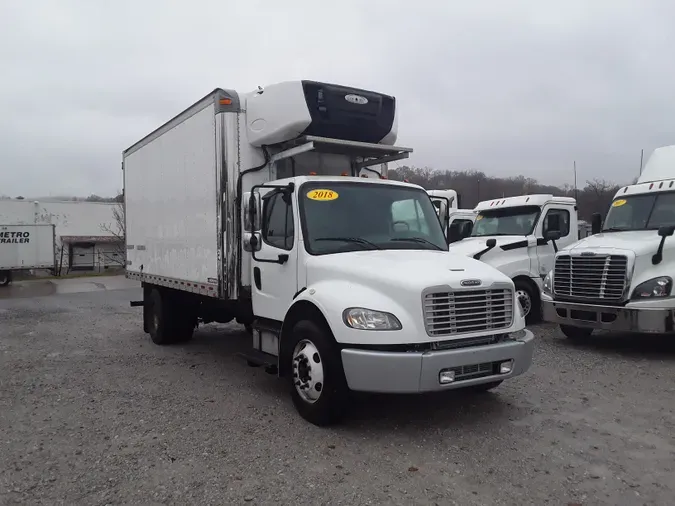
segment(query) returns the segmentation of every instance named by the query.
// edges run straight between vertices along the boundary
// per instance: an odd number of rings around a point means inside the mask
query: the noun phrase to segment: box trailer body
[[[578,240],[577,208],[575,199],[544,194],[533,194],[484,201],[479,203],[474,210],[476,214],[475,223],[469,236],[450,245],[450,251],[460,254],[464,254],[483,261],[496,268],[514,280],[518,297],[528,320],[533,324],[541,319],[541,303],[540,292],[544,278],[552,267],[556,248],[562,249]],[[552,232],[559,232],[552,241],[549,236]]]
[[[56,265],[55,246],[55,226],[49,225],[25,224],[27,225],[0,225],[0,286],[8,285],[11,281],[13,272],[22,270],[43,269],[54,270]]]
[[[339,418],[347,390],[408,393],[466,387],[486,389],[529,369],[534,341],[517,306],[512,282],[500,272],[474,260],[450,254],[431,200],[420,186],[386,180],[387,162],[405,158],[413,150],[395,146],[398,122],[395,98],[381,93],[313,81],[295,81],[271,85],[246,94],[219,88],[123,152],[127,253],[126,275],[143,283],[143,300],[131,304],[143,306],[143,326],[157,345],[190,339],[198,323],[233,321],[246,325],[252,335],[252,349],[242,354],[249,363],[288,379],[294,403],[302,417],[321,425]]]
[[[672,236],[675,229],[675,146],[665,146],[654,151],[636,183],[617,190],[603,225],[599,214],[593,216],[593,234],[566,248],[560,250],[555,257],[555,262],[544,281],[542,292],[544,320],[559,324],[564,335],[571,339],[585,340],[596,330],[664,334],[675,335],[675,299],[673,289],[673,279],[675,271],[675,241]]]

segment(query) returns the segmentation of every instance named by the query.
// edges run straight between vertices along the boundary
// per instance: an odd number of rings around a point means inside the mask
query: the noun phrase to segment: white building
[[[125,262],[123,230],[123,214],[121,221],[115,216],[121,213],[121,204],[112,203],[74,201],[39,201],[9,199],[0,201],[0,224],[5,225],[32,224],[55,224],[57,256],[57,267],[62,275],[73,270],[102,270],[117,267],[124,267]]]

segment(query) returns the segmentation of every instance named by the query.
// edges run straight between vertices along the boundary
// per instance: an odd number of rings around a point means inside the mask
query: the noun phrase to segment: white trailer
[[[406,158],[412,149],[393,146],[397,136],[397,109],[394,97],[370,91],[313,81],[295,81],[276,84],[245,94],[219,88],[123,152],[128,277],[142,282],[144,299],[131,304],[143,307],[143,328],[158,345],[190,340],[198,323],[239,321],[252,331],[252,349],[242,354],[249,364],[286,378],[296,410],[312,424],[328,424],[341,417],[349,390],[389,393],[414,393],[466,387],[484,391],[529,369],[534,342],[516,302],[513,281],[479,261],[449,253],[441,226],[428,195],[420,186],[386,180],[386,162]]]
[[[25,225],[0,225],[0,286],[6,286],[11,283],[14,272],[23,270],[42,269],[47,269],[54,272],[56,263],[55,246],[55,225],[45,225],[27,224]]]
[[[540,291],[543,285],[543,279],[552,267],[556,248],[562,249],[578,240],[577,212],[576,199],[543,194],[534,194],[482,201],[475,208],[477,216],[470,236],[449,246],[451,252],[463,254],[482,260],[513,279],[519,300],[528,321],[533,324],[541,319],[541,302]]]
[[[649,159],[636,184],[618,189],[603,225],[600,214],[593,215],[592,235],[558,252],[555,258],[555,263],[545,279],[542,293],[544,320],[559,324],[564,335],[571,339],[582,340],[589,338],[594,330],[666,334],[675,335],[675,299],[673,289],[673,279],[675,271],[675,242],[672,238],[675,228],[675,145],[657,148]]]

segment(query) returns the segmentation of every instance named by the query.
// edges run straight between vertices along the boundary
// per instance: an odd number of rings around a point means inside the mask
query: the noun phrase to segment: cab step
[[[246,360],[248,365],[252,367],[264,367],[265,371],[271,374],[278,374],[277,357],[261,351],[253,349],[243,352],[236,353],[237,355]]]

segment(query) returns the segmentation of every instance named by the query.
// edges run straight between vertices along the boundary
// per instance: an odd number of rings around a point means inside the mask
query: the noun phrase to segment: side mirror
[[[261,202],[259,193],[253,192],[248,192],[244,194],[243,204],[244,202],[244,230],[247,232],[253,232],[260,229]]]
[[[497,243],[495,238],[491,238],[486,241],[486,247],[491,249],[495,247]]]
[[[675,232],[675,226],[671,225],[667,226],[663,226],[658,229],[658,235],[664,238],[666,237],[673,236]]]
[[[447,244],[450,244],[454,242],[460,241],[462,238],[462,231],[458,222],[454,222],[448,226]]]
[[[592,215],[591,224],[591,232],[592,234],[596,234],[600,232],[602,228],[602,217],[600,213],[595,213]]]
[[[545,239],[549,241],[556,241],[560,239],[561,237],[561,232],[558,230],[548,230],[544,236]]]

